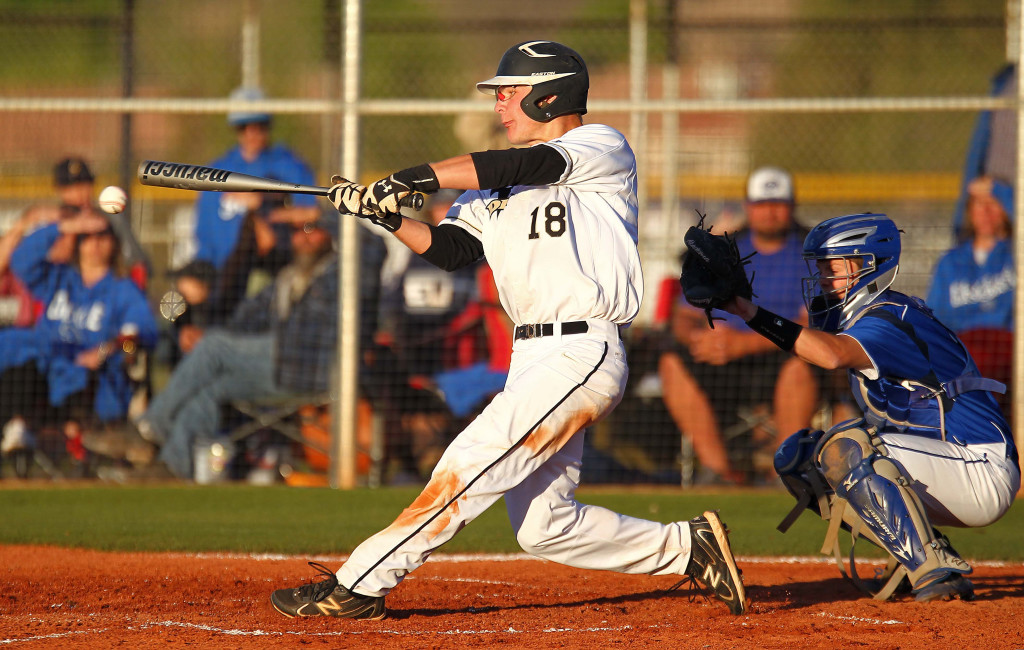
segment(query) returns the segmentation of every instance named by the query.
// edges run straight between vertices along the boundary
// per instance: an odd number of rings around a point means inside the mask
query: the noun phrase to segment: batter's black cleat
[[[313,562],[308,563],[326,577],[322,580],[291,589],[283,589],[274,591],[271,596],[272,605],[280,613],[289,618],[302,617],[327,616],[365,620],[381,620],[387,615],[383,597],[375,597],[359,595],[338,584],[337,576],[323,565]]]
[[[716,511],[707,511],[689,522],[692,537],[690,562],[686,570],[687,576],[705,589],[710,589],[716,598],[726,604],[732,614],[741,615],[746,611],[747,605],[743,583],[729,544],[726,526],[719,517]]]

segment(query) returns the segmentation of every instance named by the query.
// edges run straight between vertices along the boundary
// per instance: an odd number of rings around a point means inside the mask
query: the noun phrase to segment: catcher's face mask
[[[875,272],[874,257],[869,255],[862,257],[827,257],[806,259],[809,275],[803,278],[803,295],[811,326],[822,331],[837,331],[844,320],[842,317],[856,292],[858,280]]]
[[[827,219],[814,227],[805,239],[803,257],[811,266],[811,276],[804,281],[804,296],[812,327],[826,331],[835,331],[842,328],[852,317],[876,298],[891,285],[897,273],[900,253],[900,231],[885,214],[861,213]],[[841,266],[834,270],[831,264],[820,271],[816,262],[837,259],[860,260],[861,266],[854,274]],[[840,283],[837,276],[847,277],[849,281]]]

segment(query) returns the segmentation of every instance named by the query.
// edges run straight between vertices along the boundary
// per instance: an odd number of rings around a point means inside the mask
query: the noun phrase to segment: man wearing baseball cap
[[[86,160],[79,156],[68,156],[57,162],[53,169],[53,181],[59,202],[56,216],[41,212],[34,214],[37,222],[76,217],[81,214],[100,213],[94,201],[96,179]],[[145,289],[152,267],[148,254],[137,240],[125,214],[104,216],[110,223],[121,245],[123,262],[128,269],[131,277],[141,289]],[[62,236],[54,245],[50,252],[50,261],[68,261],[74,249],[74,237]]]
[[[301,224],[316,220],[319,214],[315,196],[286,194],[201,192],[196,204],[195,240],[197,245],[196,259],[209,261],[219,270],[221,284],[216,300],[221,303],[225,318],[244,296],[250,273],[256,268],[273,275],[289,262],[291,242],[290,224]],[[314,185],[314,176],[308,164],[289,148],[271,140],[272,115],[265,111],[247,107],[229,112],[227,123],[235,132],[237,144],[211,163],[213,167],[296,184]],[[230,93],[230,99],[255,102],[267,99],[261,88],[242,86]]]
[[[771,404],[772,418],[778,432],[795,431],[808,426],[817,404],[819,378],[806,363],[781,352],[732,315],[710,328],[703,312],[690,307],[681,296],[674,308],[671,324],[675,344],[660,357],[659,368],[666,407],[681,431],[691,441],[701,467],[699,480],[706,482],[746,483],[752,480],[774,479],[773,468],[747,467],[745,471],[735,467],[721,433],[725,425],[736,421],[737,406]],[[784,169],[769,166],[756,169],[747,177],[745,199],[746,227],[734,234],[742,257],[753,254],[749,267],[759,301],[773,304],[772,311],[801,324],[808,320],[801,298],[788,289],[800,283],[807,270],[802,258],[802,246],[806,232],[794,221],[795,197],[792,175]],[[777,445],[773,442],[767,446],[773,450]]]

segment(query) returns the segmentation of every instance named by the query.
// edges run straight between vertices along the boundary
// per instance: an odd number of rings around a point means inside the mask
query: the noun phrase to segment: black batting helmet
[[[509,48],[500,61],[495,76],[477,84],[477,89],[485,93],[493,92],[498,86],[521,85],[531,85],[532,89],[521,102],[524,113],[534,121],[547,122],[558,116],[576,113],[585,115],[589,81],[587,69],[581,56],[569,47],[555,42],[542,40],[524,42]],[[538,106],[540,99],[556,94],[556,99],[543,107]]]

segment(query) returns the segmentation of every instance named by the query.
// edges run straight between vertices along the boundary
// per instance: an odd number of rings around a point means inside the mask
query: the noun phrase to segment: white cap
[[[791,175],[786,171],[777,167],[762,167],[751,173],[747,181],[746,198],[748,202],[778,201],[792,203],[794,199],[793,182]]]
[[[249,110],[243,110],[239,111],[233,111],[228,114],[228,122],[230,126],[236,127],[251,123],[263,123],[270,122],[272,116],[268,113]],[[261,89],[257,87],[243,87],[245,86],[234,89],[228,99],[236,100],[259,101],[266,99],[265,95]]]

